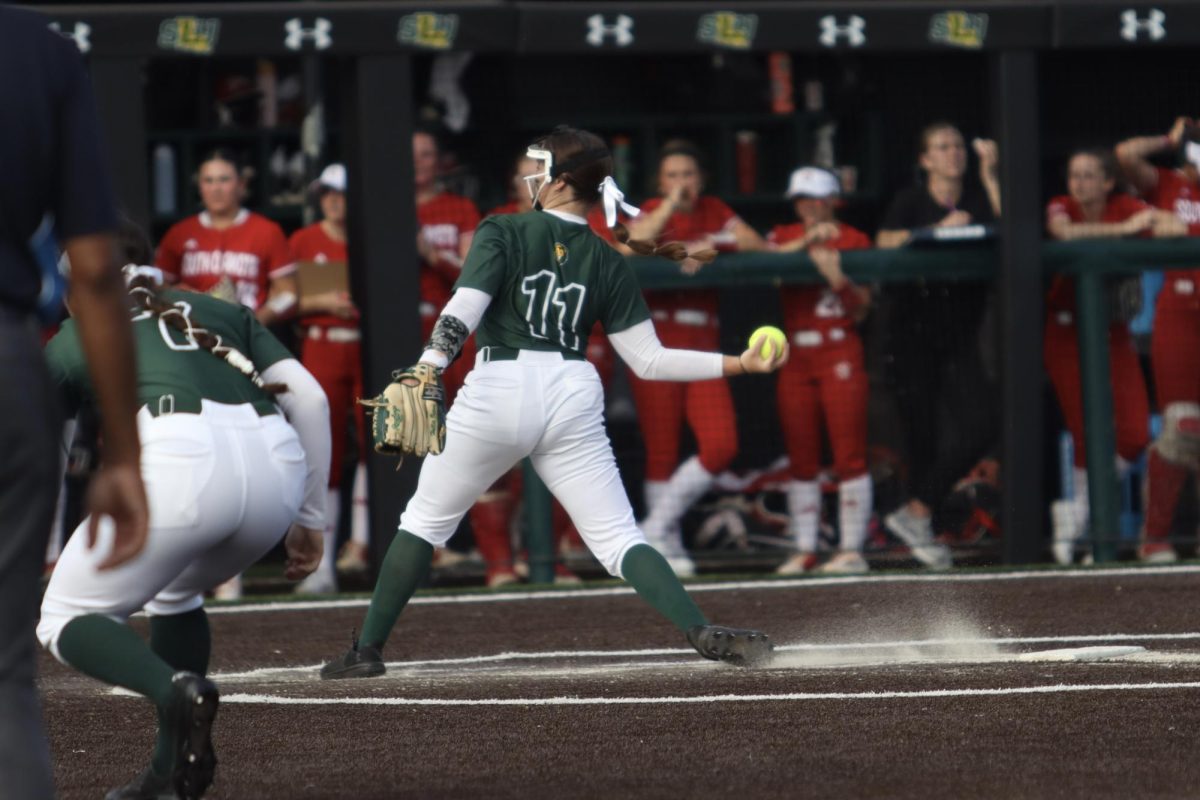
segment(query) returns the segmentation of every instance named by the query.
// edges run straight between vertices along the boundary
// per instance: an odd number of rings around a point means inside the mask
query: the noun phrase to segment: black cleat
[[[170,783],[181,800],[199,800],[212,783],[217,761],[213,750],[211,732],[218,708],[218,690],[212,682],[192,672],[178,672],[173,677],[173,697],[167,712],[165,723],[171,736],[174,762]]]
[[[774,648],[767,634],[754,630],[730,628],[712,625],[703,625],[690,628],[687,633],[688,642],[704,657],[713,660],[724,661],[740,666],[753,666],[762,664],[770,659]]]
[[[352,646],[345,654],[323,666],[320,672],[320,677],[324,680],[373,677],[383,674],[386,670],[380,648],[368,645],[360,645],[357,639],[354,639]]]
[[[105,795],[105,800],[178,800],[179,797],[171,785],[171,778],[159,776],[148,766],[144,771],[125,786],[114,788]]]

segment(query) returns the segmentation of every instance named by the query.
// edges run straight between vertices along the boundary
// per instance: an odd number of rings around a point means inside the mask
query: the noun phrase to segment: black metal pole
[[[1109,322],[1104,275],[1084,270],[1076,276],[1077,309],[1077,324],[1084,417],[1084,435],[1088,484],[1089,524],[1095,561],[1101,563],[1115,560],[1119,535],[1120,502],[1115,463],[1115,437],[1112,388],[1108,341]]]
[[[140,57],[95,56],[89,61],[96,99],[117,201],[129,217],[146,230],[150,230],[149,178],[143,77],[144,59]]]
[[[1000,305],[1002,404],[1002,449],[1004,556],[1006,563],[1028,563],[1041,560],[1045,542],[1045,502],[1043,496],[1042,438],[1044,434],[1042,395],[1042,370],[1043,292],[1041,262],[1042,224],[1039,165],[1040,147],[1037,56],[1031,51],[1005,51],[994,56],[991,65],[999,148],[1003,211],[999,226],[1000,271],[996,283]]]
[[[365,394],[374,395],[388,383],[391,371],[416,361],[420,346],[418,262],[416,252],[416,219],[411,149],[412,123],[412,73],[409,55],[365,55],[351,62],[344,75],[346,137],[344,150],[348,168],[348,226],[353,295],[362,312]],[[399,514],[415,487],[421,460],[409,457],[397,473],[396,460],[371,453],[368,460],[371,542],[374,563],[378,564],[397,528]]]

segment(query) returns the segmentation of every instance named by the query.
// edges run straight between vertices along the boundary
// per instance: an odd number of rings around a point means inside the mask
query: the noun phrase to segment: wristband
[[[293,292],[283,292],[268,300],[266,307],[277,315],[281,316],[291,308],[296,303],[297,297]]]

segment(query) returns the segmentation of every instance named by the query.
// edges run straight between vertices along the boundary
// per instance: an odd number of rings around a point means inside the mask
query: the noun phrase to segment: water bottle
[[[171,216],[177,213],[176,171],[174,149],[168,144],[163,143],[154,147],[153,158],[154,211],[156,215],[165,216]]]

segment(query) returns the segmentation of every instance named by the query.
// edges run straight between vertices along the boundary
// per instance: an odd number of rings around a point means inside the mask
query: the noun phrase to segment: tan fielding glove
[[[402,456],[412,454],[420,457],[429,454],[439,455],[444,449],[446,436],[445,415],[445,393],[441,378],[441,370],[429,364],[419,363],[409,368],[393,372],[393,381],[376,397],[368,400],[360,399],[359,403],[372,409],[372,436],[376,453]]]

